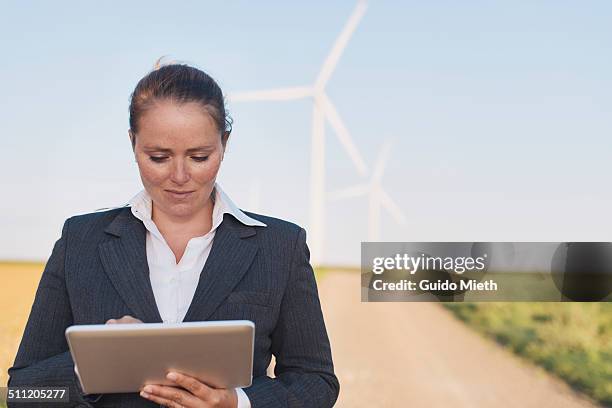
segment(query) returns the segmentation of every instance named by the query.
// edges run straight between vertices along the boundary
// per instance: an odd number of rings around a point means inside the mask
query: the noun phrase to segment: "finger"
[[[124,315],[124,316],[118,319],[110,319],[106,321],[106,324],[119,324],[138,323],[142,323],[142,321],[129,315]]]
[[[160,405],[160,406],[172,408],[185,408],[180,405],[179,404],[161,397],[159,397],[153,394],[146,393],[145,391],[141,391],[140,396],[155,403]]]
[[[149,393],[144,390],[140,392],[140,396],[156,403],[160,405],[161,406],[173,408],[185,408],[182,404],[160,396],[155,394]]]
[[[167,379],[171,380],[202,400],[210,400],[214,390],[210,387],[196,379],[190,376],[185,375],[177,372],[171,372],[167,374]]]
[[[170,386],[154,385],[148,385],[143,388],[144,393],[163,399],[175,404],[176,405],[167,405],[173,407],[192,407],[196,406],[200,400],[188,392],[179,388]]]

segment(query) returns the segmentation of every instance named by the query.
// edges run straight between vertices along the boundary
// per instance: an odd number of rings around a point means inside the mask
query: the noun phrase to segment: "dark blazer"
[[[337,399],[340,386],[334,373],[329,341],[322,314],[304,230],[288,222],[247,212],[250,217],[266,223],[267,227],[246,226],[227,213],[216,232],[211,251],[200,277],[197,289],[184,321],[245,319],[255,322],[253,382],[245,391],[253,407],[331,407]],[[93,398],[82,394],[73,370],[74,365],[63,333],[69,325],[102,324],[112,318],[131,315],[145,322],[161,322],[150,283],[145,245],[146,229],[140,220],[133,216],[129,206],[104,212],[72,217],[65,222],[61,237],[56,243],[44,270],[14,365],[9,371],[9,386],[69,386],[71,404],[61,406],[106,407],[153,407],[158,406],[136,394],[107,394]],[[268,377],[265,373],[273,355],[276,359],[275,378]]]

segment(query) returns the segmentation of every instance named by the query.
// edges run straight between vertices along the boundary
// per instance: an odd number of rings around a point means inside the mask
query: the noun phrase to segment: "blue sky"
[[[527,1],[403,2],[369,1],[367,9],[326,89],[368,165],[372,167],[384,140],[394,141],[382,184],[406,214],[407,225],[399,225],[383,212],[381,238],[387,241],[524,241],[611,240],[612,108],[612,2]],[[128,97],[139,78],[148,72],[157,58],[164,55],[199,66],[216,78],[226,92],[312,84],[326,56],[354,6],[355,2],[180,2],[139,2],[90,2],[17,2],[0,4],[0,35],[3,53],[0,71],[4,80],[0,101],[2,199],[0,203],[0,259],[46,259],[65,219],[71,215],[123,204],[141,188],[126,132]],[[219,180],[239,206],[249,210],[253,186],[260,185],[260,212],[308,226],[310,132],[312,103],[305,100],[292,102],[236,103],[228,106],[236,122]],[[367,240],[367,201],[361,197],[327,204],[325,263],[358,264],[360,241]],[[326,130],[326,174],[329,191],[362,182],[329,126]]]

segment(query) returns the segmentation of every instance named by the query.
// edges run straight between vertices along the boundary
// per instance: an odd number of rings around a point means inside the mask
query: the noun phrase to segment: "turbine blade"
[[[361,176],[366,176],[368,171],[365,162],[356,146],[353,142],[348,131],[345,126],[335,108],[329,99],[325,94],[321,94],[315,101],[321,103],[324,112],[331,125],[334,130],[337,137],[349,156]]]
[[[392,216],[395,220],[401,224],[406,224],[406,217],[401,209],[385,191],[380,187],[378,193],[380,195],[379,199],[381,204]]]
[[[312,88],[308,87],[293,87],[289,88],[284,88],[268,90],[252,91],[230,93],[226,98],[231,102],[263,101],[282,101],[299,99],[311,96],[313,95]]]
[[[315,83],[315,87],[319,89],[323,89],[333,73],[340,58],[347,44],[361,19],[365,13],[367,5],[365,0],[359,0],[353,11],[340,34],[337,38],[333,46],[324,63]]]
[[[369,185],[358,185],[350,187],[343,189],[334,191],[327,193],[327,197],[329,201],[336,201],[351,198],[357,197],[368,194],[369,190]]]
[[[375,164],[375,169],[374,167],[372,178],[375,182],[379,182],[382,178],[388,159],[390,152],[391,146],[391,142],[387,139],[383,144],[380,151]]]

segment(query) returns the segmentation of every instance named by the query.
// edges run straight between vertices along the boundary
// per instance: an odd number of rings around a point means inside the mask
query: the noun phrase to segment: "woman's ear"
[[[128,135],[132,146],[133,152],[135,149],[135,144],[136,140],[135,139],[135,134],[130,130],[132,129],[128,129]]]
[[[223,150],[221,160],[223,160],[226,147],[228,139],[229,139],[230,133],[229,131],[225,131],[222,136],[222,142]]]

